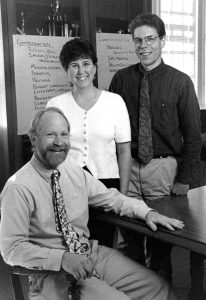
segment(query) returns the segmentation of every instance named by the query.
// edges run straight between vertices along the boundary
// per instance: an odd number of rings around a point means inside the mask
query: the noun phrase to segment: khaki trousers
[[[84,300],[127,300],[131,299],[138,300],[144,299],[145,300],[175,300],[176,298],[169,285],[161,278],[151,271],[126,257],[116,250],[111,249],[104,246],[98,246],[95,251],[91,253],[93,258],[96,263],[96,268],[101,278],[100,280],[94,277],[84,280],[77,281],[76,288],[78,297],[75,299]],[[30,299],[35,300],[67,300],[67,284],[65,276],[43,276],[33,278],[31,286],[31,292]]]
[[[139,163],[134,159],[132,161],[132,170],[131,175],[128,192],[128,196],[142,199],[147,200],[154,200],[163,196],[169,195],[173,186],[174,181],[177,171],[177,162],[175,158],[169,155],[167,158],[152,159],[147,165],[143,165]]]
[[[167,158],[152,159],[146,166],[139,163],[133,158],[131,177],[129,185],[128,196],[137,198],[138,199],[143,199],[149,206],[148,202],[170,194],[172,189],[177,170],[177,162],[175,158],[169,155]],[[172,245],[165,242],[154,240],[150,238],[146,237],[146,247],[145,244],[145,236],[122,230],[121,233],[123,240],[119,234],[118,249],[122,249],[131,258],[139,262],[165,277],[168,281],[172,281],[172,276],[171,255]]]

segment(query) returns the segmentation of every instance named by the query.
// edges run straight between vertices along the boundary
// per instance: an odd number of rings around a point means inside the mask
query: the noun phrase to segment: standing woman
[[[121,96],[95,87],[93,82],[97,69],[97,57],[92,45],[89,41],[76,38],[69,41],[63,46],[60,55],[60,61],[65,71],[67,72],[69,80],[73,86],[73,90],[51,99],[46,106],[54,106],[60,108],[69,120],[71,127],[70,137],[71,143],[71,148],[69,152],[68,157],[73,160],[82,167],[89,170],[93,176],[97,178],[105,184],[108,188],[113,187],[117,188],[122,194],[127,194],[127,191],[130,177],[131,159],[131,153],[130,146],[131,137],[129,117],[126,106]]]

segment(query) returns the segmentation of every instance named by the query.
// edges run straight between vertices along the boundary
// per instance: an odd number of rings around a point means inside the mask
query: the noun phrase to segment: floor
[[[178,300],[188,300],[187,295],[190,288],[189,260],[189,250],[185,249],[175,246],[172,251],[172,255],[173,277],[173,286],[175,290]],[[9,275],[8,271],[0,256],[0,300],[14,300],[11,287]],[[202,185],[206,185],[206,162],[201,162],[200,170],[192,187],[200,186]],[[206,277],[204,280],[205,288],[206,291]],[[206,266],[204,266],[204,267],[206,271]],[[51,299],[54,300],[56,299]]]

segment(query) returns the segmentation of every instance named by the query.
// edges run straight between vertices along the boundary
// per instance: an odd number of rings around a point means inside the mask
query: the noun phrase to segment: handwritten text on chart
[[[97,53],[99,65],[98,74],[98,83],[100,88],[108,89],[110,83],[114,74],[120,69],[127,67],[138,62],[137,57],[134,50],[134,44],[131,35],[125,34],[112,34],[102,33],[97,35]]]
[[[71,38],[55,37],[21,35],[13,35],[14,47],[15,75],[16,92],[17,110],[18,134],[23,134],[28,131],[29,124],[31,119],[36,112],[45,108],[48,101],[55,96],[66,92],[69,90],[68,77],[61,65],[59,59],[59,55],[63,45]]]
[[[68,84],[66,83],[64,84],[58,83],[58,79],[56,78],[58,73],[63,71],[61,66],[59,62],[59,55],[50,43],[31,43],[24,42],[26,43],[18,43],[19,46],[27,47],[27,54],[31,62],[30,66],[31,72],[31,78],[33,94],[33,98],[34,110],[36,111],[44,109],[49,99],[50,99],[56,95],[64,93],[68,91]],[[54,77],[56,82],[54,84]]]

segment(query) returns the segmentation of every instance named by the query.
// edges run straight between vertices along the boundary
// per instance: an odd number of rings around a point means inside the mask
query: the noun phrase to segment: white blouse
[[[80,107],[75,101],[70,91],[66,93],[53,98],[47,103],[47,107],[57,107],[62,110],[69,121],[71,127],[70,136],[71,148],[67,156],[82,167],[86,165],[92,173],[94,177],[102,179],[119,178],[119,171],[116,152],[116,143],[122,143],[131,141],[131,134],[129,117],[126,106],[123,100],[119,95],[106,91],[102,91],[96,103],[87,111]]]

